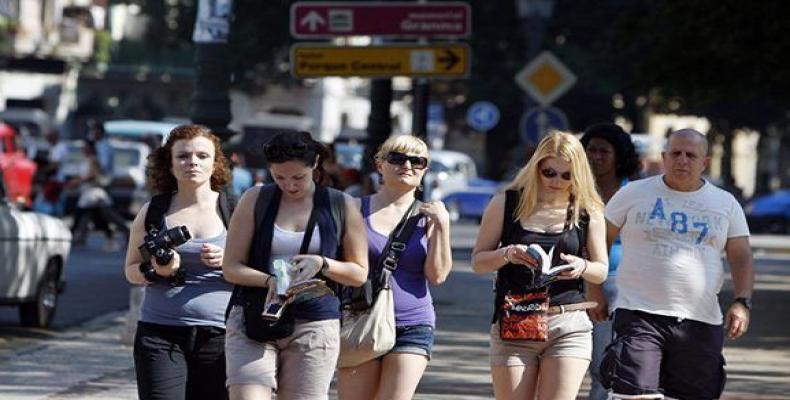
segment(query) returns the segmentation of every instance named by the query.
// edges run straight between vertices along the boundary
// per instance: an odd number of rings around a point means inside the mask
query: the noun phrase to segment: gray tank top
[[[141,321],[164,325],[179,326],[212,326],[224,328],[224,314],[232,292],[232,285],[224,280],[221,268],[214,268],[206,266],[200,259],[200,247],[205,243],[213,244],[224,248],[227,232],[223,229],[222,233],[216,237],[203,239],[191,239],[182,245],[176,248],[181,257],[181,268],[185,270],[185,285],[180,287],[172,287],[166,283],[158,283],[146,286],[144,300],[141,313]]]

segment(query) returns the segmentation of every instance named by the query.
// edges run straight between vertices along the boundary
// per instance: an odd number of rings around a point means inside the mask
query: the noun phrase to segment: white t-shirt
[[[663,176],[656,176],[630,183],[618,191],[606,205],[605,214],[607,221],[619,227],[623,251],[621,262],[618,268],[616,308],[639,310],[655,314],[695,320],[715,325],[722,324],[722,315],[717,298],[724,279],[722,253],[729,238],[748,236],[749,232],[743,210],[731,194],[707,182],[698,190],[691,192],[681,192],[670,189],[663,181]]]

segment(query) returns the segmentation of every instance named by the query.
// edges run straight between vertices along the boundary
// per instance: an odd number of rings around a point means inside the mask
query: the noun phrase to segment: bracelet
[[[579,275],[579,277],[583,277],[583,275],[586,271],[588,266],[588,261],[586,259],[582,259],[584,263],[584,266],[582,270]]]
[[[326,257],[322,256],[322,265],[320,269],[320,273],[325,276],[329,269],[329,265]]]
[[[504,252],[503,257],[507,264],[511,264],[512,262],[509,257],[509,251],[512,247],[512,245],[507,245],[509,246],[504,247]]]
[[[264,287],[267,288],[269,287],[269,281],[272,277],[273,279],[273,275],[267,275],[265,280],[264,283]]]

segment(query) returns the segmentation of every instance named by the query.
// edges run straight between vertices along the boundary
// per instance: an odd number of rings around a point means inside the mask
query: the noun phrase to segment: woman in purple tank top
[[[414,230],[391,278],[391,284],[395,306],[396,332],[396,342],[394,348],[384,356],[353,367],[338,369],[338,393],[341,400],[398,399],[411,399],[430,359],[435,327],[435,315],[428,284],[437,285],[443,283],[452,268],[449,215],[443,203],[438,201],[421,204],[419,211],[424,217]],[[375,157],[377,170],[382,175],[382,184],[376,194],[361,199],[359,204],[366,224],[369,246],[369,265],[372,274],[378,266],[378,260],[391,232],[411,205],[429,162],[427,145],[421,140],[412,136],[392,136],[381,147]]]

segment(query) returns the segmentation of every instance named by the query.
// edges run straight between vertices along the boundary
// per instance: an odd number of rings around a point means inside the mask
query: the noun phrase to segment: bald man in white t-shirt
[[[614,399],[714,399],[720,397],[725,381],[722,350],[725,331],[732,340],[741,336],[748,330],[753,284],[753,272],[748,228],[743,210],[731,194],[713,185],[701,177],[710,160],[706,138],[696,130],[684,129],[671,134],[663,158],[665,174],[633,182],[618,191],[605,206],[609,242],[620,234],[623,252],[618,272],[616,308],[614,321],[615,339],[608,349],[601,366],[603,384],[610,389]],[[723,318],[718,301],[718,295],[725,277],[721,256],[724,250],[730,267],[735,291],[734,299]]]

